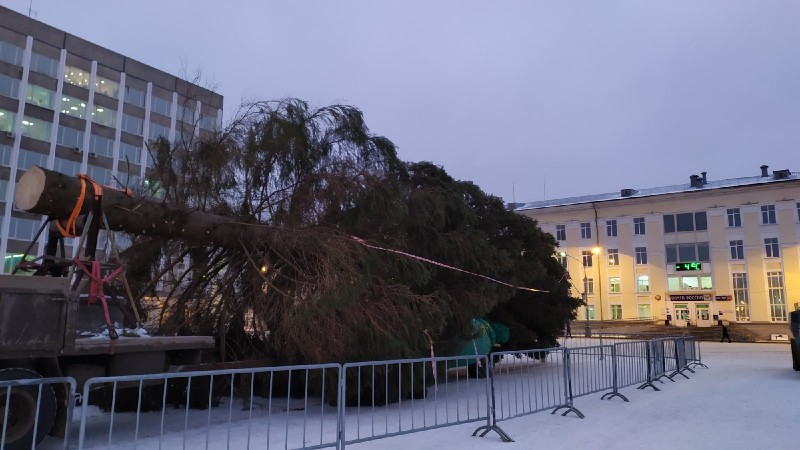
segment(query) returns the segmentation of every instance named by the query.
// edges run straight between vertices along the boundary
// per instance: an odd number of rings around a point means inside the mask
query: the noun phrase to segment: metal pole
[[[587,281],[586,265],[585,260],[582,261],[583,275],[583,294],[582,296],[584,304],[586,324],[585,325],[585,337],[590,339],[591,335],[591,329],[589,321],[589,314],[587,288],[588,288]]]

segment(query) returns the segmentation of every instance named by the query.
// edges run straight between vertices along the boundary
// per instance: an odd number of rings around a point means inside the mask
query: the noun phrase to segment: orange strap
[[[65,226],[62,226],[60,222],[56,220],[56,225],[63,237],[76,237],[76,222],[84,203],[86,192],[86,186],[87,182],[92,185],[95,200],[99,200],[102,196],[103,191],[101,186],[85,174],[78,174],[81,184],[81,188],[80,193]]]

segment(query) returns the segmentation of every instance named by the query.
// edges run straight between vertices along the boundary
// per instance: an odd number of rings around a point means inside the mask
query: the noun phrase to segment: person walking
[[[727,326],[722,322],[720,320],[720,324],[722,328],[722,337],[720,341],[722,343],[726,338],[730,344],[731,342]]]

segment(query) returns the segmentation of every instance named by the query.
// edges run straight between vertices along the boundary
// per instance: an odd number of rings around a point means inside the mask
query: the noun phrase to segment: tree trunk
[[[175,238],[203,244],[229,245],[263,239],[264,227],[237,222],[225,217],[203,212],[177,208],[152,199],[129,196],[125,192],[105,187],[103,191],[100,206],[107,219],[111,231],[120,231],[137,235],[149,235],[167,238]],[[60,221],[62,225],[68,220],[76,206],[81,193],[81,179],[34,166],[19,179],[15,194],[15,206],[21,210],[44,215]],[[84,199],[78,214],[83,215],[93,210],[97,203],[92,186],[86,183]]]

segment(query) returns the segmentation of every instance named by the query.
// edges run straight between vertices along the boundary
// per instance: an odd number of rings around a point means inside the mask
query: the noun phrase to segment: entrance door
[[[684,327],[688,325],[689,320],[690,316],[690,312],[687,305],[675,305],[676,320],[675,325]]]
[[[712,325],[710,314],[709,304],[695,304],[695,318],[697,326],[702,327],[708,327]]]

